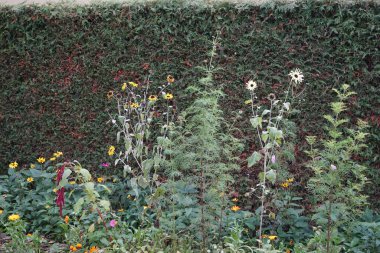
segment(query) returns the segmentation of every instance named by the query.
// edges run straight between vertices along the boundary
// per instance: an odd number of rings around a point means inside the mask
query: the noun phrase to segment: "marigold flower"
[[[169,93],[167,93],[164,95],[164,99],[169,100],[173,99],[173,94]]]
[[[89,253],[93,253],[98,252],[98,247],[96,246],[92,246],[89,251]]]
[[[108,154],[109,156],[113,156],[115,152],[115,147],[114,146],[110,146],[108,150]]]
[[[108,99],[112,99],[114,95],[113,91],[108,91],[107,96]]]
[[[64,219],[64,221],[67,225],[69,222],[69,217],[66,215]]]
[[[123,83],[122,88],[121,86],[122,91],[126,90],[127,86],[127,83]]]
[[[37,160],[38,162],[42,164],[43,163],[47,160],[43,157],[39,157]]]
[[[15,221],[21,218],[20,217],[18,214],[13,214],[9,216],[8,219],[10,221]]]
[[[71,245],[70,248],[71,253],[72,252],[76,252],[77,250],[77,248],[76,247]]]
[[[238,198],[233,198],[232,201],[234,202],[238,202]]]
[[[78,243],[76,246],[76,248],[81,249],[82,248],[82,244]]]
[[[295,85],[296,84],[301,83],[303,80],[304,76],[301,71],[301,70],[297,68],[295,69],[289,73],[290,78],[291,76],[291,81],[293,81]]]
[[[138,87],[138,84],[134,82],[129,82],[130,85],[135,88]]]
[[[173,83],[175,80],[173,76],[172,75],[168,75],[167,78],[167,82],[169,83]]]
[[[257,87],[257,83],[252,80],[249,80],[246,84],[246,89],[251,90],[249,91],[254,91]]]
[[[27,177],[27,182],[31,183],[32,182],[34,181],[33,177],[29,177],[28,179]]]
[[[236,206],[231,207],[231,210],[235,212],[240,210],[241,208],[240,207],[235,205]]]
[[[149,101],[153,102],[157,100],[157,96],[155,95],[150,95],[148,98]]]
[[[104,178],[103,177],[99,177],[98,179],[97,177],[97,181],[100,183],[104,182]]]
[[[14,169],[18,167],[18,164],[15,160],[13,163],[12,161],[9,165],[9,169],[10,168]]]

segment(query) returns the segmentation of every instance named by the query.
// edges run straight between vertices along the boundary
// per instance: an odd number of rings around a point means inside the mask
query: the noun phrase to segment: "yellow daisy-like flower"
[[[277,239],[278,237],[274,235],[270,235],[269,237],[268,235],[268,239],[272,241]]]
[[[67,225],[69,222],[69,217],[67,216],[65,216],[64,221]]]
[[[37,160],[38,162],[42,164],[43,163],[47,160],[43,157],[39,157]]]
[[[138,84],[134,82],[129,82],[130,85],[135,88],[138,87]]]
[[[8,219],[10,221],[15,221],[21,218],[20,217],[18,214],[13,214],[9,216]]]
[[[0,209],[0,215],[4,212],[2,211],[4,210]]]
[[[157,96],[154,95],[150,95],[148,98],[149,101],[153,102],[157,100]]]
[[[12,161],[9,165],[9,169],[10,168],[14,169],[18,167],[18,164],[15,160],[13,163]]]
[[[291,183],[295,182],[294,181],[294,178],[290,178],[286,180],[286,182]]]
[[[76,184],[76,182],[74,181],[69,181],[69,184],[72,185]]]
[[[285,182],[281,183],[281,186],[284,188],[288,188],[289,187],[289,183],[288,182]]]
[[[32,235],[33,234],[29,233],[25,236],[31,237]]]
[[[56,157],[52,157],[48,160],[53,161],[57,160],[56,159]]]
[[[238,202],[238,198],[233,198],[232,201],[234,202]]]
[[[169,100],[173,99],[173,94],[169,93],[167,93],[164,95],[164,99]]]
[[[29,177],[28,179],[27,177],[27,182],[31,183],[32,182],[34,181],[33,177]]]
[[[58,151],[53,154],[54,157],[58,158],[63,155],[63,152]]]
[[[115,152],[115,147],[114,146],[110,146],[108,150],[108,154],[109,156],[113,156]]]
[[[136,108],[140,107],[139,106],[139,104],[137,103],[131,103],[130,107],[135,109]]]
[[[231,210],[235,212],[240,210],[241,208],[240,207],[235,205],[236,206],[231,207]]]
[[[125,91],[127,87],[127,83],[123,83],[122,88],[121,86],[122,91]]]
[[[175,80],[173,76],[172,75],[168,75],[167,78],[167,82],[169,83],[173,83]]]
[[[30,167],[32,169],[33,169],[37,166],[35,164],[31,164]]]
[[[104,182],[104,178],[102,177],[98,177],[100,178],[97,178],[98,183],[100,183]]]
[[[114,95],[113,91],[109,91],[107,94],[107,98],[110,99],[112,99]]]
[[[252,100],[250,99],[248,100],[247,100],[243,103],[247,105],[252,103]]]
[[[124,212],[124,209],[118,209],[118,212]]]

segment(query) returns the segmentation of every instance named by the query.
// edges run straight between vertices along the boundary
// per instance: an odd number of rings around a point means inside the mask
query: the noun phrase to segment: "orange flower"
[[[81,249],[82,248],[82,244],[78,243],[76,246],[76,248]]]
[[[173,76],[172,75],[168,75],[167,78],[168,83],[173,83],[175,80]]]
[[[89,251],[89,253],[93,253],[98,252],[98,247],[94,246],[92,246]]]
[[[240,210],[241,208],[240,207],[235,205],[236,206],[231,207],[231,210],[235,212]]]
[[[69,217],[67,216],[65,216],[64,221],[67,225],[69,222]]]

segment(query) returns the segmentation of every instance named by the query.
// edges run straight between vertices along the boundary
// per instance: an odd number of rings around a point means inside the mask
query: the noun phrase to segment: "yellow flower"
[[[173,99],[173,95],[171,93],[167,93],[164,95],[164,99],[169,100]]]
[[[67,225],[69,222],[69,217],[67,216],[65,216],[64,221]]]
[[[235,205],[236,206],[231,207],[231,210],[235,212],[240,210],[241,208],[240,207]]]
[[[130,107],[131,105],[131,108],[138,108],[139,106],[139,104],[137,103],[131,103]]]
[[[8,219],[10,221],[15,221],[21,218],[20,217],[18,214],[13,214],[9,216]]]
[[[32,169],[33,169],[37,166],[35,164],[31,164],[30,167]]]
[[[153,102],[157,100],[157,96],[154,95],[150,95],[148,98],[149,101]]]
[[[76,246],[76,248],[81,249],[82,248],[82,244],[78,243]]]
[[[76,184],[76,182],[74,181],[69,181],[69,184],[72,185]]]
[[[118,209],[118,212],[123,212],[125,210],[123,209]]]
[[[291,179],[287,179],[286,182],[291,183],[295,182],[294,181],[294,178],[289,178]]]
[[[173,83],[175,80],[173,76],[172,75],[168,75],[167,78],[167,82],[169,83]]]
[[[42,164],[43,163],[47,160],[43,157],[39,157],[37,160],[38,162]]]
[[[59,190],[56,188],[54,188],[53,191],[55,193]]]
[[[78,249],[74,246],[70,246],[70,251],[72,252],[76,252],[77,250]]]
[[[143,206],[144,210],[148,209],[149,208],[151,207],[147,206]]]
[[[113,91],[109,91],[107,94],[107,98],[110,99],[112,99],[114,95]]]
[[[233,198],[232,201],[234,202],[238,202],[238,199],[237,198]]]
[[[121,87],[122,91],[126,90],[127,87],[127,83],[123,83],[122,88]]]
[[[268,236],[268,239],[272,241],[277,239],[277,236],[273,235],[269,235],[271,236]]]
[[[10,168],[14,169],[18,167],[18,164],[15,160],[13,163],[12,161],[9,165],[9,169]]]
[[[28,233],[27,236],[30,237],[33,235],[30,233]]]
[[[28,179],[27,177],[27,182],[31,183],[32,182],[35,180],[31,177],[29,177]]]
[[[97,181],[100,183],[104,182],[104,178],[100,177],[96,179],[98,180]]]
[[[290,249],[286,249],[285,253],[291,253],[291,250]]]
[[[289,187],[289,183],[288,182],[285,182],[281,183],[281,186],[284,188],[288,188]]]
[[[111,156],[113,156],[115,152],[115,147],[114,146],[110,146],[108,151],[108,155]]]
[[[4,210],[0,209],[0,215],[4,212],[2,211]]]
[[[129,82],[129,84],[133,87],[138,87],[138,84],[134,82]]]
[[[53,154],[54,157],[58,158],[63,155],[63,152],[58,151]]]
[[[244,103],[247,105],[252,103],[252,100],[250,98],[248,101],[247,99]]]
[[[128,199],[132,199],[132,195],[131,197],[130,193],[127,197]]]
[[[48,160],[53,161],[57,160],[56,159],[56,157],[52,157]]]

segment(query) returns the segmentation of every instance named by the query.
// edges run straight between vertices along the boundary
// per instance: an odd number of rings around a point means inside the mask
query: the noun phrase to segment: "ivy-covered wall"
[[[147,72],[151,72],[154,83],[159,84],[164,82],[168,73],[176,77],[175,94],[179,110],[187,105],[190,99],[184,92],[185,87],[196,80],[198,76],[195,66],[202,65],[207,58],[206,52],[210,49],[210,40],[220,31],[221,41],[215,63],[223,69],[216,75],[216,83],[222,84],[227,95],[223,102],[227,121],[232,113],[245,107],[244,100],[248,99],[243,83],[252,78],[259,82],[259,93],[263,99],[270,91],[279,93],[284,90],[286,77],[290,70],[297,67],[304,72],[306,82],[299,114],[296,118],[299,125],[300,146],[305,134],[322,134],[323,115],[332,97],[331,89],[347,82],[358,93],[350,106],[350,115],[368,120],[371,125],[370,147],[365,157],[373,168],[379,169],[380,118],[379,47],[380,36],[379,13],[380,7],[369,3],[342,6],[332,3],[319,3],[308,1],[292,9],[285,5],[267,6],[237,6],[226,4],[205,7],[159,3],[144,5],[117,5],[82,7],[1,7],[0,15],[0,168],[6,169],[9,162],[16,160],[22,165],[34,161],[39,156],[49,157],[55,150],[63,151],[66,158],[76,159],[94,167],[107,158],[107,145],[115,144],[115,133],[108,121],[107,109],[113,108],[106,95],[109,90],[119,88],[122,81],[141,81]],[[246,124],[242,123],[240,127],[244,130]]]

